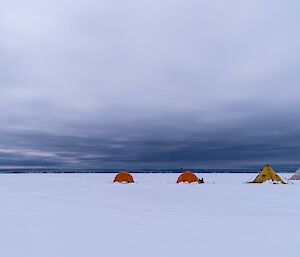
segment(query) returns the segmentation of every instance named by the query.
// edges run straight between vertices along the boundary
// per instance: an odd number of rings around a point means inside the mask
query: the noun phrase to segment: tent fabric
[[[177,183],[183,182],[194,183],[192,182],[197,182],[201,181],[199,179],[193,172],[189,171],[184,171],[178,178]],[[201,180],[202,182],[203,184],[203,180]]]
[[[125,171],[122,171],[120,172],[116,175],[114,181],[112,182],[127,183],[134,183],[134,181],[133,177],[129,172]]]
[[[270,180],[285,184],[285,183],[277,174],[269,165],[266,165],[261,171],[257,177],[251,182],[249,183],[262,183],[268,180]]]
[[[300,168],[298,169],[297,170],[290,179],[291,180],[300,180]]]

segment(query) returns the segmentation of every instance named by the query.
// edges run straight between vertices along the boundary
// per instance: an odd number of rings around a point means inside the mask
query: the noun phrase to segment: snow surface
[[[242,183],[255,178],[256,174],[202,174],[207,184],[175,184],[178,174],[134,174],[137,184],[112,184],[114,174],[1,174],[0,179],[0,201],[1,205],[0,218],[0,257],[201,257],[300,257],[299,243],[300,231],[300,181],[295,181],[289,185],[257,184],[248,184]],[[290,177],[290,174],[280,174],[284,177]]]

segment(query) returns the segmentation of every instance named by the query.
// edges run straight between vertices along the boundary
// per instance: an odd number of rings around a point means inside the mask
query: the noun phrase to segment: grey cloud
[[[35,1],[3,0],[0,5],[0,96],[1,141],[0,161],[3,165],[14,164],[84,167],[154,166],[158,167],[194,165],[220,166],[227,165],[238,166],[248,162],[255,163],[266,162],[297,163],[300,145],[298,141],[299,123],[298,118],[300,53],[299,49],[300,37],[298,32],[299,16],[297,12],[300,4],[296,1],[214,1],[93,1]]]

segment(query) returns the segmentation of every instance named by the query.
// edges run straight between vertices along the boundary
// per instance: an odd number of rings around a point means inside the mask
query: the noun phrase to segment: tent
[[[290,179],[293,180],[300,180],[300,168],[299,168]]]
[[[116,175],[114,181],[112,182],[127,183],[134,183],[134,180],[132,176],[129,172],[125,171],[122,171],[120,172]]]
[[[277,174],[269,165],[266,165],[261,171],[257,177],[251,182],[249,183],[262,183],[268,180],[270,180],[274,182],[276,181],[277,182],[285,184],[285,183]]]
[[[193,172],[189,171],[184,171],[178,178],[177,183],[184,182],[192,183],[194,182],[203,183],[203,179],[199,179]]]

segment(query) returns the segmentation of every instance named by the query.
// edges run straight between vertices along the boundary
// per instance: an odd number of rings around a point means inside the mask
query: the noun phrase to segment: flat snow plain
[[[202,174],[207,184],[175,184],[178,174],[134,174],[137,184],[117,184],[111,183],[115,174],[0,174],[0,257],[201,257],[299,257],[300,219],[300,181],[289,185],[257,184],[248,184],[242,183],[255,178],[256,174]],[[279,174],[283,177],[290,177],[292,174]]]

